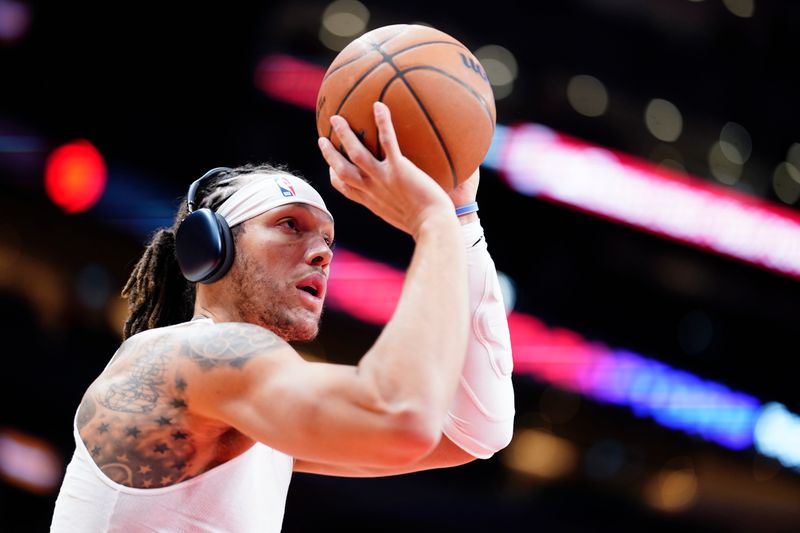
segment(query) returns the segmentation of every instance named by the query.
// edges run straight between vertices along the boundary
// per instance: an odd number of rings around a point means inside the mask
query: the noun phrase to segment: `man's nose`
[[[321,267],[327,266],[330,262],[333,254],[331,249],[322,237],[317,238],[309,249],[306,257],[308,264]]]

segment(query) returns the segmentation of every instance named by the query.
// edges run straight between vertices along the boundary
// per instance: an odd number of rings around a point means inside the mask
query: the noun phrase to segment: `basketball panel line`
[[[331,71],[327,72],[323,78],[323,82],[331,75],[343,68],[353,63],[366,56],[371,52],[374,51],[376,46],[382,45],[388,42],[392,39],[405,32],[405,30],[397,33],[390,36],[381,43],[376,43],[370,40],[366,40],[369,44],[373,46],[373,50],[369,50],[337,67]]]
[[[492,124],[492,131],[494,132],[496,128],[495,120],[493,119],[491,111],[488,104],[481,94],[460,78],[450,73],[439,68],[425,65],[418,65],[420,66],[408,67],[402,71],[404,74],[412,71],[423,70],[431,71],[442,75],[455,82],[473,95],[478,101],[483,108]]]
[[[387,54],[389,58],[394,58],[411,50],[425,46],[436,45],[436,44],[447,45],[451,45],[464,50],[472,54],[472,52],[462,44],[457,42],[449,41],[445,41],[427,41],[419,43],[416,43],[405,48],[399,50],[390,54]]]
[[[380,101],[382,101],[385,94],[391,84],[398,79],[402,81],[410,93],[417,103],[420,109],[424,114],[439,142],[447,160],[453,180],[453,186],[456,187],[458,183],[453,161],[442,135],[423,103],[409,82],[404,78],[402,70],[397,67],[392,60],[392,58],[385,55],[385,61],[395,69],[396,75],[385,84],[380,96]],[[381,53],[385,54],[384,50],[378,49]],[[378,146],[380,152],[380,143]]]

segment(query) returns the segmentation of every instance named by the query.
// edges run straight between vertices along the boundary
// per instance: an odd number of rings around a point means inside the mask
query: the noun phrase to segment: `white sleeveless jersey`
[[[93,461],[78,432],[77,424],[73,423],[76,448],[65,474],[56,503],[50,531],[54,533],[138,532],[228,532],[239,533],[262,532],[280,532],[288,488],[293,468],[293,458],[258,442],[242,454],[195,477],[171,486],[151,489],[132,488],[116,483],[106,476]]]

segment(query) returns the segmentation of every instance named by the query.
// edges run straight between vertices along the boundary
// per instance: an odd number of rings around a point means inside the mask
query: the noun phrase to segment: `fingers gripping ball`
[[[326,72],[317,97],[316,118],[318,134],[328,138],[341,150],[341,145],[330,125],[330,116],[337,114],[343,116],[368,149],[379,159],[383,159],[373,114],[373,102],[381,101],[389,106],[401,152],[449,192],[468,178],[477,169],[489,150],[496,123],[495,103],[490,83],[483,68],[473,54],[461,43],[446,33],[422,25],[391,25],[372,30],[352,42],[338,54]]]

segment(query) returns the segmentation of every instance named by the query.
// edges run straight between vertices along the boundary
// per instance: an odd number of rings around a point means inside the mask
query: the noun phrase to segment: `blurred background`
[[[478,201],[489,246],[504,284],[514,347],[517,412],[514,442],[502,453],[458,468],[379,479],[344,479],[295,474],[289,493],[283,530],[304,531],[336,526],[350,530],[605,531],[800,532],[800,397],[795,364],[800,306],[800,143],[796,77],[800,4],[787,0],[570,0],[539,2],[321,1],[184,4],[0,0],[0,329],[3,335],[3,378],[0,392],[0,531],[47,531],[65,466],[73,453],[72,420],[81,396],[119,345],[126,306],[119,293],[153,230],[170,222],[190,182],[212,167],[261,162],[284,163],[316,185],[337,217],[337,250],[328,307],[318,340],[297,348],[310,358],[354,363],[376,337],[391,310],[411,251],[412,241],[333,191],[317,146],[313,107],[322,75],[340,49],[366,31],[393,23],[429,24],[458,38],[478,56],[494,87],[498,127],[484,165]]]

